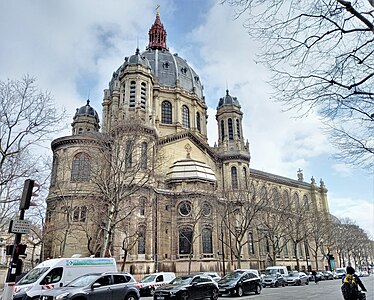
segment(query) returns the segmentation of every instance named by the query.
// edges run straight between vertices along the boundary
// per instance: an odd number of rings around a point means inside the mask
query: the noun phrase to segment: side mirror
[[[92,289],[96,288],[101,287],[101,284],[97,282],[95,282],[91,287]]]

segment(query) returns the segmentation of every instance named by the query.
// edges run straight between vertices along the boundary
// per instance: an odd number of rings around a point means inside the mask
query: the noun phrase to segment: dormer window
[[[185,75],[187,73],[187,69],[188,68],[184,67],[182,68],[181,69],[181,73]]]
[[[169,61],[168,63],[167,61],[163,63],[163,68],[165,69],[169,69],[169,64],[170,66]]]

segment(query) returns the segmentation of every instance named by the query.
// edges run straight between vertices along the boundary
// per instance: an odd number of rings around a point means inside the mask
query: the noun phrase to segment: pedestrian
[[[355,273],[355,271],[353,267],[349,266],[346,269],[346,273],[342,278],[342,284],[341,288],[344,300],[365,300],[366,296],[362,291],[367,292],[366,288],[365,287],[360,279]],[[361,292],[358,288],[359,286],[361,289]]]
[[[315,284],[318,284],[317,272],[316,271],[312,271],[312,273],[314,280]]]

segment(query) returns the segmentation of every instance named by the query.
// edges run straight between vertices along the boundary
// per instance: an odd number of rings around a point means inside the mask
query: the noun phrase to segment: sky
[[[208,106],[208,143],[213,146],[217,139],[218,132],[215,115],[218,102],[228,88],[231,95],[238,98],[244,114],[243,125],[244,135],[250,144],[252,168],[291,178],[297,179],[297,169],[302,169],[306,183],[313,177],[318,181],[322,178],[327,188],[330,213],[339,218],[350,218],[374,239],[374,174],[351,168],[333,159],[334,149],[323,132],[319,116],[311,115],[306,118],[294,118],[293,112],[284,112],[280,104],[272,101],[272,90],[267,82],[271,75],[263,66],[255,62],[259,46],[250,38],[243,25],[244,19],[234,19],[233,9],[214,0],[161,0],[157,1],[143,0],[66,0],[62,1],[40,0],[31,1],[25,0],[12,1],[0,0],[0,80],[20,79],[27,74],[36,78],[38,87],[53,94],[57,109],[66,110],[69,115],[64,131],[53,138],[70,134],[70,124],[76,109],[86,104],[87,97],[100,116],[103,90],[107,88],[113,72],[123,63],[125,57],[134,54],[137,46],[143,51],[148,44],[148,31],[154,21],[156,4],[161,4],[159,9],[161,20],[167,32],[167,45],[170,51],[184,58],[199,75],[204,86],[205,99]]]

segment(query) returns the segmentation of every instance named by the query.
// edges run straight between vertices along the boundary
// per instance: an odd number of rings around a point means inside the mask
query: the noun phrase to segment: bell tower
[[[226,95],[220,99],[217,109],[216,117],[218,128],[218,152],[223,164],[223,175],[225,179],[222,181],[226,183],[227,186],[223,188],[236,190],[248,188],[250,155],[249,150],[249,143],[244,141],[242,125],[243,114],[238,99],[230,95],[229,90],[226,90]]]

